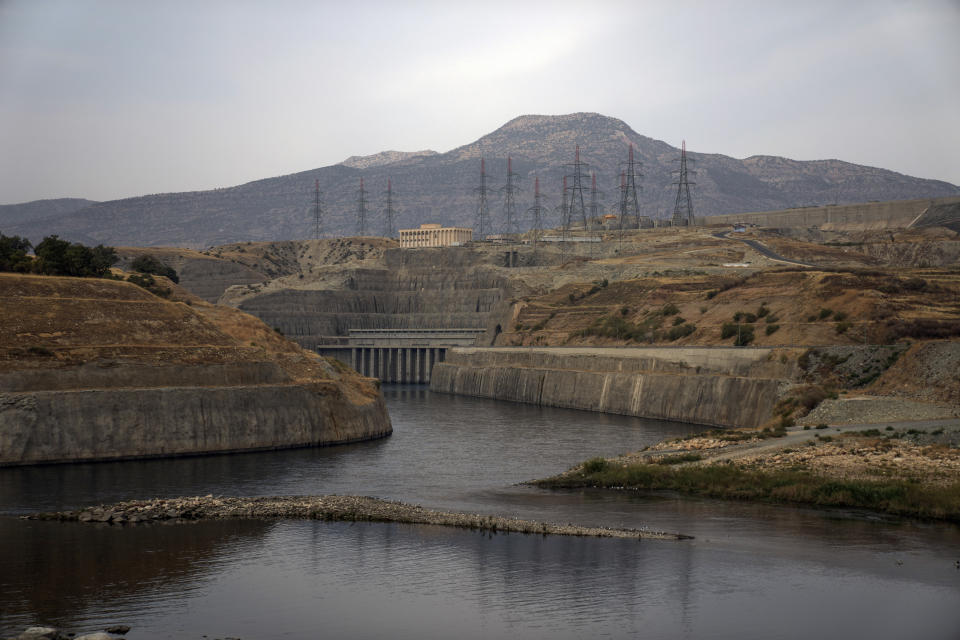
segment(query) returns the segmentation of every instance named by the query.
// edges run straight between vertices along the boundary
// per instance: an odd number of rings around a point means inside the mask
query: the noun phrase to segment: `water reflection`
[[[134,625],[132,637],[353,637],[585,637],[898,637],[955,638],[960,627],[955,605],[960,599],[960,574],[953,566],[960,544],[960,529],[949,525],[868,519],[863,514],[712,501],[631,492],[543,491],[515,483],[555,472],[585,458],[636,449],[663,438],[701,430],[697,426],[432,394],[417,386],[385,388],[396,433],[386,440],[340,447],[164,460],[0,469],[0,511],[16,513],[151,496],[359,493],[454,509],[501,513],[535,519],[679,531],[697,536],[695,540],[676,543],[484,535],[445,528],[311,522],[229,522],[121,527],[29,522],[0,517],[0,636],[39,621],[89,631],[117,621]]]

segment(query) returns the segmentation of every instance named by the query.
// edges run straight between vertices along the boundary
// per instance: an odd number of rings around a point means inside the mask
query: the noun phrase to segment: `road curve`
[[[743,238],[728,238],[729,231],[713,233],[713,236],[722,239],[734,239],[746,244],[768,258],[777,261],[799,266],[814,268],[818,268],[818,265],[794,260],[787,258],[772,251],[770,248],[755,240]]]

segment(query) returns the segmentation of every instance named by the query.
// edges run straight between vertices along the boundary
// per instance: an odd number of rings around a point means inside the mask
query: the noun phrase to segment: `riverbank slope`
[[[10,465],[184,455],[332,444],[386,436],[392,429],[378,384],[338,364],[301,349],[256,319],[234,309],[211,305],[184,293],[165,280],[169,298],[160,297],[130,283],[107,280],[0,274],[0,466]]]

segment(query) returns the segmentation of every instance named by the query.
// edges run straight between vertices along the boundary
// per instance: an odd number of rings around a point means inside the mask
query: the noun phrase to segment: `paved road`
[[[798,261],[787,258],[772,251],[770,248],[755,240],[743,238],[728,238],[729,231],[713,233],[713,236],[722,239],[735,239],[748,245],[766,257],[773,260],[790,264],[807,267],[817,268],[818,265]]]

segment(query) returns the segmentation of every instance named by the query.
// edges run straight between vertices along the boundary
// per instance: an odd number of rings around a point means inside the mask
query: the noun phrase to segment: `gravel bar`
[[[514,532],[530,534],[673,540],[692,539],[687,535],[636,529],[621,529],[556,524],[495,516],[438,511],[419,506],[367,497],[329,495],[321,496],[251,497],[208,497],[187,497],[130,501],[69,511],[29,514],[20,517],[25,519],[67,521],[124,525],[166,521],[187,521],[210,519],[314,519],[336,521],[361,521],[440,525],[496,532]]]

